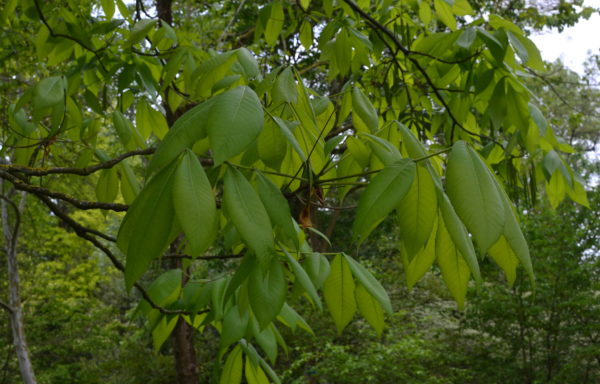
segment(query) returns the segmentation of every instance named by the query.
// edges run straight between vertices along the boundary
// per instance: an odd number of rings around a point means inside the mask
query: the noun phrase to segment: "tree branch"
[[[28,192],[37,196],[44,196],[49,197],[67,202],[80,209],[85,210],[97,209],[108,210],[119,212],[128,211],[129,206],[125,204],[113,203],[107,203],[91,201],[81,200],[63,193],[49,190],[45,188],[29,184],[25,182],[13,175],[5,171],[0,170],[0,178],[10,181],[17,190]]]
[[[59,218],[73,230],[77,236],[86,240],[92,244],[109,258],[111,262],[119,271],[123,272],[125,271],[125,267],[121,261],[116,257],[112,251],[97,239],[91,235],[92,232],[77,222],[64,212],[46,196],[40,196],[36,196],[49,208],[51,212]],[[142,296],[149,304],[152,308],[157,310],[164,314],[178,315],[179,314],[191,314],[190,312],[181,310],[172,310],[163,307],[154,302],[142,285],[137,282],[133,284],[140,292]]]
[[[3,169],[9,172],[18,172],[30,176],[45,176],[53,174],[70,174],[84,176],[89,175],[103,169],[108,169],[113,167],[122,161],[130,157],[142,155],[149,155],[154,153],[156,149],[154,148],[149,148],[145,149],[132,151],[122,154],[115,158],[92,166],[82,168],[72,167],[40,168],[35,168],[9,164],[0,164],[0,169]]]

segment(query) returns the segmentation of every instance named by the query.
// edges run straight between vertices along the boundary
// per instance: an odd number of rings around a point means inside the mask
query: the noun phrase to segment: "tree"
[[[475,14],[466,0],[400,3],[339,1],[205,2],[205,10],[188,1],[126,4],[120,0],[43,2],[10,0],[4,8],[2,38],[4,79],[2,155],[8,162],[0,168],[6,194],[15,189],[45,206],[65,227],[98,248],[124,275],[126,289],[142,296],[137,312],[147,317],[157,349],[172,333],[179,383],[198,382],[194,333],[212,327],[221,334],[218,360],[223,359],[222,382],[240,382],[243,371],[248,382],[279,381],[267,361],[274,362],[279,348],[287,348],[277,326],[311,330],[292,305],[300,299],[328,309],[340,333],[358,312],[381,334],[385,312],[391,312],[391,303],[382,285],[353,257],[326,242],[335,229],[336,210],[355,211],[351,238],[357,249],[380,222],[395,211],[398,217],[402,244],[401,257],[411,286],[436,262],[451,293],[462,308],[471,276],[480,284],[479,260],[486,255],[500,265],[512,284],[519,264],[533,281],[529,251],[504,185],[520,188],[544,179],[581,203],[586,192],[558,153],[571,148],[558,142],[521,79],[525,69],[545,70],[538,51],[518,26],[496,15],[466,23],[461,17]],[[75,217],[79,210],[103,210],[108,226],[92,227]]]

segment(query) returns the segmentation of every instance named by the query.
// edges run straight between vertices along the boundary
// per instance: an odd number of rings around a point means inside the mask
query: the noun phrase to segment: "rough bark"
[[[199,380],[199,376],[196,353],[194,345],[194,328],[181,318],[180,317],[173,333],[175,362],[178,380],[178,384],[198,384]]]
[[[2,194],[0,204],[4,245],[7,261],[8,282],[9,300],[7,309],[9,313],[12,336],[21,376],[25,384],[35,384],[37,383],[27,345],[25,332],[23,315],[20,294],[20,281],[17,260],[17,245],[19,232],[20,216],[24,206],[25,198],[21,196],[21,202],[18,206]],[[14,222],[11,228],[9,220],[8,205],[11,205],[15,212]]]

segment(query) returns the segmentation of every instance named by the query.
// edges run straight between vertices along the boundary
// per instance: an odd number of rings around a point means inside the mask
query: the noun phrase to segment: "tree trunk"
[[[25,333],[22,309],[19,289],[20,283],[17,261],[17,244],[19,232],[20,214],[22,212],[25,200],[24,196],[21,197],[21,202],[18,206],[2,194],[0,203],[3,233],[4,246],[7,259],[8,285],[9,295],[8,311],[10,316],[11,329],[19,367],[24,384],[37,384],[27,345]],[[7,205],[11,205],[15,212],[15,219],[12,228],[9,222],[9,215]]]
[[[198,384],[199,380],[196,351],[194,345],[194,329],[183,319],[180,317],[173,333],[174,345],[174,353],[178,382],[180,384]]]

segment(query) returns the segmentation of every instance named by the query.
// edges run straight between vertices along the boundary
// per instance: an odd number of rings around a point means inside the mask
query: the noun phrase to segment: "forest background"
[[[294,301],[294,309],[304,317],[297,327],[282,328],[274,340],[256,335],[260,353],[282,383],[591,383],[600,382],[600,249],[600,203],[598,150],[600,101],[600,55],[590,54],[581,73],[572,72],[559,61],[545,64],[543,70],[518,71],[519,80],[537,96],[536,102],[557,139],[565,171],[587,191],[586,199],[550,176],[533,182],[507,178],[504,187],[516,206],[531,256],[536,288],[522,267],[512,278],[488,258],[479,261],[483,282],[466,284],[464,294],[456,294],[437,265],[416,279],[399,255],[402,247],[401,222],[395,214],[385,218],[362,244],[358,255],[351,234],[356,231],[355,210],[322,209],[311,212],[314,223],[335,223],[331,230],[323,230],[335,251],[354,256],[384,285],[393,306],[384,327],[364,313],[339,333],[340,323],[326,311],[316,311],[313,298]],[[9,267],[0,271],[0,289],[4,320],[0,322],[0,383],[23,383],[12,325],[15,310],[9,298],[15,267],[19,274],[20,303],[30,358],[38,383],[183,383],[180,366],[174,362],[179,342],[167,332],[158,332],[147,302],[139,304],[143,294],[126,286],[122,272],[100,251],[57,213],[65,212],[85,226],[116,235],[123,215],[102,209],[74,209],[59,195],[51,196],[58,210],[52,213],[33,187],[29,198],[11,189],[11,176],[3,176],[3,246]],[[131,5],[109,1],[59,2],[53,5],[35,1],[3,1],[1,37],[3,157],[10,162],[22,155],[23,137],[15,138],[14,130],[34,132],[28,121],[20,123],[15,104],[41,103],[24,95],[52,73],[52,67],[75,65],[77,35],[74,29],[47,33],[46,40],[40,36],[41,24],[54,23],[52,10],[64,7],[89,16],[90,25],[107,13],[136,15],[157,12],[149,2],[139,1]],[[298,50],[295,64],[309,87],[322,90],[328,85],[342,93],[342,85],[359,70],[326,55],[303,53],[307,38],[281,28],[270,38],[274,26],[267,21],[262,36],[252,28],[262,16],[243,0],[224,6],[219,2],[205,2],[208,10],[231,22],[202,32],[215,57],[233,38],[245,45],[259,44],[254,54],[268,62],[290,43]],[[598,11],[576,2],[500,2],[472,1],[472,16],[456,14],[459,30],[471,17],[496,13],[527,33],[547,28],[559,31]],[[236,370],[233,355],[242,349],[222,344],[220,335],[225,325],[215,325],[191,333],[197,361],[195,382],[227,382],[223,375]],[[139,106],[137,96],[158,87],[147,74],[135,75],[133,65],[112,73],[121,84],[105,92],[119,94],[116,102],[88,91],[80,96],[90,113],[109,116],[108,110],[136,100],[137,110],[144,109],[149,116],[162,109],[160,98]],[[47,141],[27,147],[29,157],[38,148],[35,166],[40,169],[72,163],[77,167],[110,160],[102,151],[111,153],[111,146],[123,145],[127,150],[140,150],[138,143],[128,146],[120,129],[98,141],[99,152],[89,151],[87,160],[57,150]],[[106,172],[79,185],[83,196],[93,196],[110,208],[131,203],[122,178],[128,171],[123,168],[117,173]],[[228,258],[232,234],[216,247],[222,257],[206,261],[195,273],[199,276],[218,276],[238,265],[238,258]],[[125,46],[140,58],[148,53],[142,39],[158,39],[153,33],[169,36],[170,28],[139,24]],[[458,28],[432,3],[429,28],[440,33]],[[142,285],[152,287],[152,281],[177,263],[166,258],[149,266]],[[284,2],[287,17],[323,6],[316,2]],[[174,39],[183,39],[193,30],[190,19],[177,13],[179,28]],[[26,184],[71,193],[69,177],[46,184]],[[124,108],[125,127],[143,127],[143,117]],[[397,5],[426,19],[424,1]],[[328,250],[319,232],[305,230],[313,248]],[[246,362],[244,380],[268,380]],[[360,205],[360,195],[348,189],[344,207]],[[52,131],[53,111],[33,120]],[[69,141],[84,139],[53,133],[39,138]],[[13,229],[18,218],[21,223],[17,246],[11,249]],[[165,136],[155,127],[148,142],[154,144]],[[107,22],[93,32],[108,35],[114,28]],[[97,67],[131,59],[116,56],[115,61],[98,59]],[[289,88],[269,97],[289,98]],[[164,292],[149,289],[150,298],[161,298]],[[301,223],[303,207],[291,205]],[[109,126],[120,125],[111,109]],[[115,177],[122,181],[118,191],[110,184]],[[429,152],[448,151],[450,142]],[[463,309],[456,306],[464,295],[468,298]],[[360,5],[376,14],[379,8]],[[181,9],[195,4],[181,1]],[[239,256],[243,247],[231,246]],[[9,263],[12,251],[18,264]],[[305,28],[300,15],[297,29]],[[360,113],[366,122],[370,111]],[[137,173],[143,165],[131,164]],[[515,52],[520,46],[511,39]],[[346,31],[357,31],[348,23]]]

